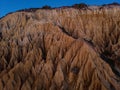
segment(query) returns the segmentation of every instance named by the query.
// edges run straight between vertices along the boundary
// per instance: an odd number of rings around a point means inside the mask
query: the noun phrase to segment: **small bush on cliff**
[[[34,12],[40,8],[33,8],[25,9],[27,8],[20,10],[17,11],[19,12],[23,11],[28,12]]]
[[[115,2],[112,3],[108,5],[120,5],[119,3]]]
[[[114,2],[110,4],[104,4],[101,6],[105,6],[114,5],[120,5],[119,3],[115,2]]]
[[[41,8],[43,9],[51,9],[51,7],[47,5],[46,5]]]
[[[83,9],[83,8],[87,8],[88,6],[88,5],[84,3],[79,3],[81,4],[77,4],[73,5],[74,8]]]

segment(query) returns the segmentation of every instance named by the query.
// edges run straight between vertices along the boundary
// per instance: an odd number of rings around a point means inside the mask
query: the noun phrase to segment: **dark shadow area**
[[[75,39],[78,39],[78,37],[73,35],[65,30],[65,28],[58,25],[57,25],[62,31],[62,32],[71,37]]]
[[[2,38],[2,32],[0,32],[0,41]]]
[[[75,74],[78,74],[79,72],[79,68],[76,66],[72,68],[71,71],[72,72]]]
[[[103,54],[100,55],[100,56],[102,59],[103,60],[109,64],[112,70],[116,75],[120,77],[120,75],[119,70],[118,72],[115,68],[115,62],[111,59],[110,59]]]

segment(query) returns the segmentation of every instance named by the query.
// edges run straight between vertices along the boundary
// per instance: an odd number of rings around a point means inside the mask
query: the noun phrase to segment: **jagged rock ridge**
[[[61,8],[49,10],[39,10],[39,9],[34,12],[27,12],[23,11],[10,14],[1,19],[0,20],[0,90],[43,90],[120,90],[120,68],[119,64],[120,56],[120,6],[108,5],[110,6],[96,7],[91,7],[91,6],[86,9],[66,8]]]

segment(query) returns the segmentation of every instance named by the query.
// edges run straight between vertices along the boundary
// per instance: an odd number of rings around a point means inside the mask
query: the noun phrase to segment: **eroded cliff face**
[[[39,9],[34,12],[27,12],[23,11],[10,14],[1,19],[0,20],[0,90],[120,90],[120,30],[120,6],[110,5],[112,6],[96,7],[89,7],[85,10],[72,8],[61,8],[49,10],[41,10]]]

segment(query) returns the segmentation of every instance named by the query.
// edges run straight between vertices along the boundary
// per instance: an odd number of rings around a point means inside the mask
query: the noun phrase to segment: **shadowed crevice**
[[[65,28],[58,25],[57,25],[60,29],[62,32],[71,37],[75,39],[78,39],[78,37],[73,35],[73,34],[70,33],[65,30]]]
[[[2,38],[2,32],[0,32],[0,41]]]
[[[109,64],[112,70],[116,75],[120,77],[120,75],[119,70],[118,72],[115,68],[115,62],[104,55],[102,53],[100,56],[102,59],[103,60]]]

